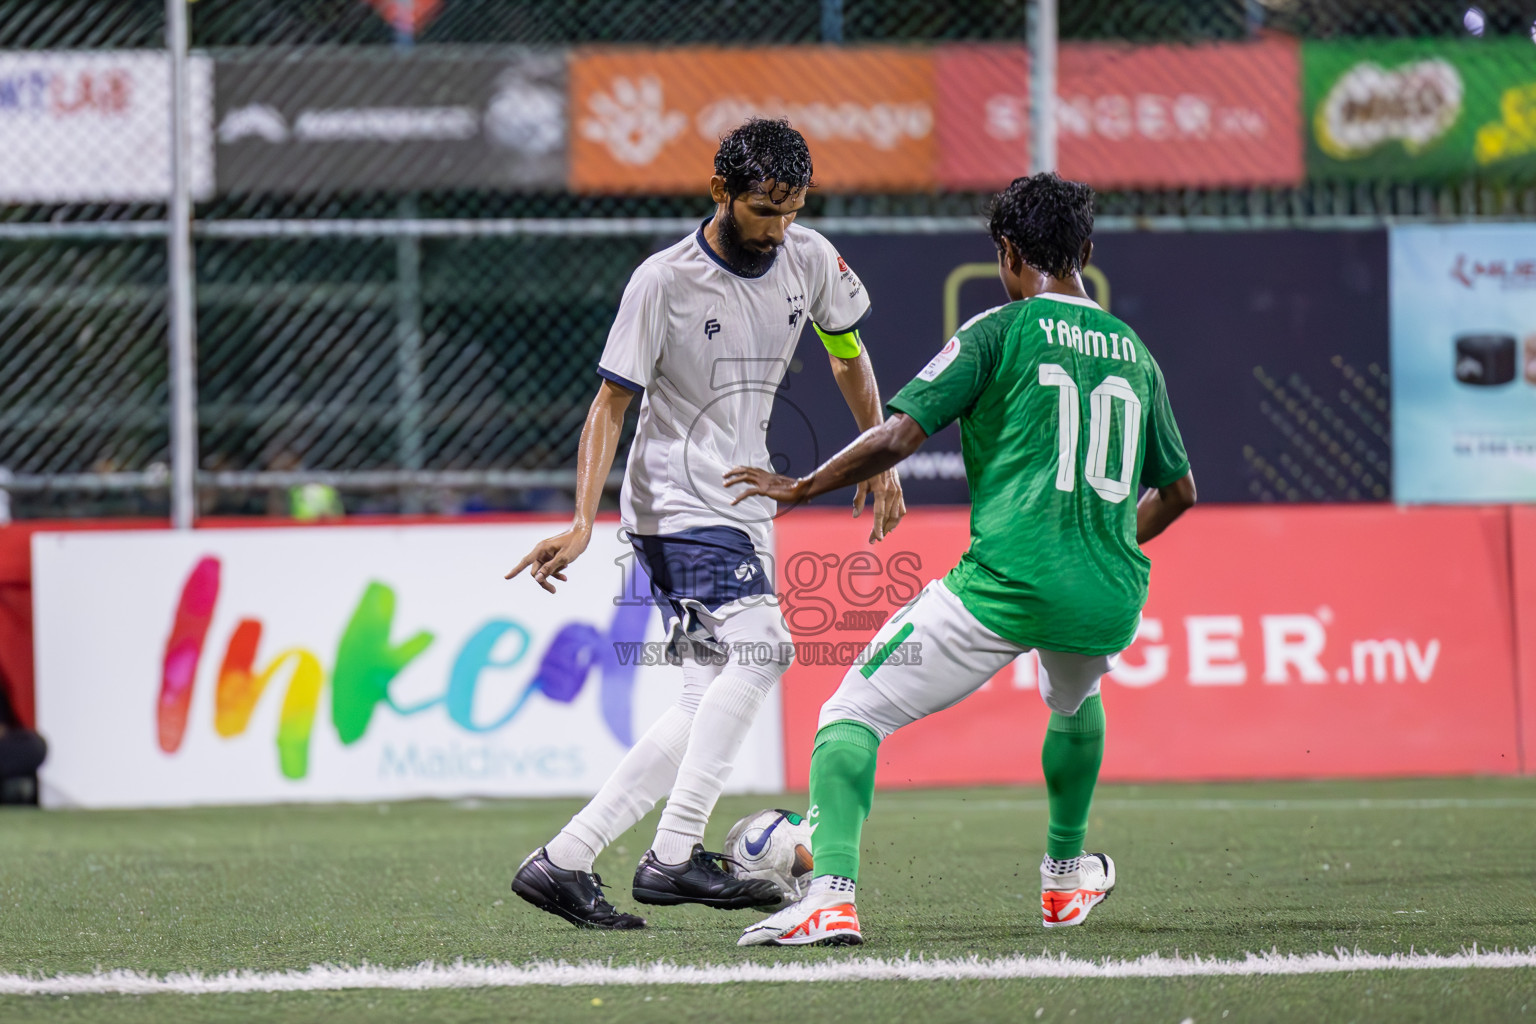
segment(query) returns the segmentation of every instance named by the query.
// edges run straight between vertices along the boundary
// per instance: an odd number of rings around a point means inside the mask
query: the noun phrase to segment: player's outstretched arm
[[[1157,536],[1196,502],[1196,490],[1192,473],[1188,473],[1178,480],[1149,492],[1137,504],[1137,543],[1144,544]]]
[[[881,404],[878,386],[867,349],[860,346],[856,356],[845,357],[829,350],[828,356],[834,377],[861,433],[873,428],[881,423]],[[898,474],[892,469],[865,480],[858,481],[852,507],[852,515],[857,518],[865,505],[867,496],[872,493],[874,498],[874,518],[870,539],[877,542],[896,527],[907,512]]]
[[[603,489],[612,466],[622,429],[625,412],[635,393],[609,380],[604,380],[590,407],[579,442],[575,513],[571,528],[539,542],[504,578],[511,579],[530,566],[533,579],[549,593],[556,592],[550,579],[566,581],[562,570],[574,561],[588,545]]]
[[[733,504],[755,495],[767,496],[782,504],[798,504],[824,493],[852,484],[889,469],[914,452],[925,442],[928,436],[915,420],[903,413],[896,413],[878,426],[866,431],[850,445],[825,462],[808,476],[796,479],[754,467],[740,466],[733,468],[724,475],[725,486],[745,485],[748,489],[735,498]]]

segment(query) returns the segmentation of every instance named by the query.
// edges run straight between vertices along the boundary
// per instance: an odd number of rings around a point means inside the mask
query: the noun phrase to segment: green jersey
[[[1150,563],[1136,542],[1136,503],[1140,486],[1162,487],[1188,474],[1189,464],[1157,364],[1133,330],[1089,300],[1051,293],[993,309],[967,322],[932,361],[888,402],[888,409],[910,415],[930,436],[957,418],[961,421],[963,455],[972,499],[971,545],[944,581],[984,626],[1020,645],[1088,655],[1114,654],[1131,645],[1146,598]]]

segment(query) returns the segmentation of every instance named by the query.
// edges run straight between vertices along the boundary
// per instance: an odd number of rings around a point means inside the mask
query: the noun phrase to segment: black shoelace
[[[729,869],[733,866],[738,868],[742,867],[739,862],[722,853],[699,850],[692,857],[693,862],[709,872],[733,877]]]
[[[587,874],[595,884],[598,889],[597,898],[597,903],[611,910],[612,906],[602,895],[601,890],[605,888],[611,888],[611,886],[606,885],[598,874],[594,872],[588,872]]]

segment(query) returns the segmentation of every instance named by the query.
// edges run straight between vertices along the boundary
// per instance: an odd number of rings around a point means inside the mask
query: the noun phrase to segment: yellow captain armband
[[[830,354],[839,358],[850,359],[857,357],[862,350],[861,338],[856,328],[842,333],[830,334],[813,322],[813,328],[827,350]]]

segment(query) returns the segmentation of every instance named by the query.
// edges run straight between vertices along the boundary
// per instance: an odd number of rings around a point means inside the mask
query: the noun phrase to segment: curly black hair
[[[1086,184],[1063,179],[1052,171],[1016,179],[993,199],[989,211],[988,230],[1000,252],[1006,238],[1029,267],[1058,278],[1066,278],[1081,270],[1081,255],[1084,243],[1092,235],[1095,192]]]
[[[780,202],[791,193],[812,186],[812,160],[803,136],[784,119],[750,118],[723,137],[715,157],[715,173],[724,178],[728,192],[733,199],[770,181],[775,182],[773,201]]]

